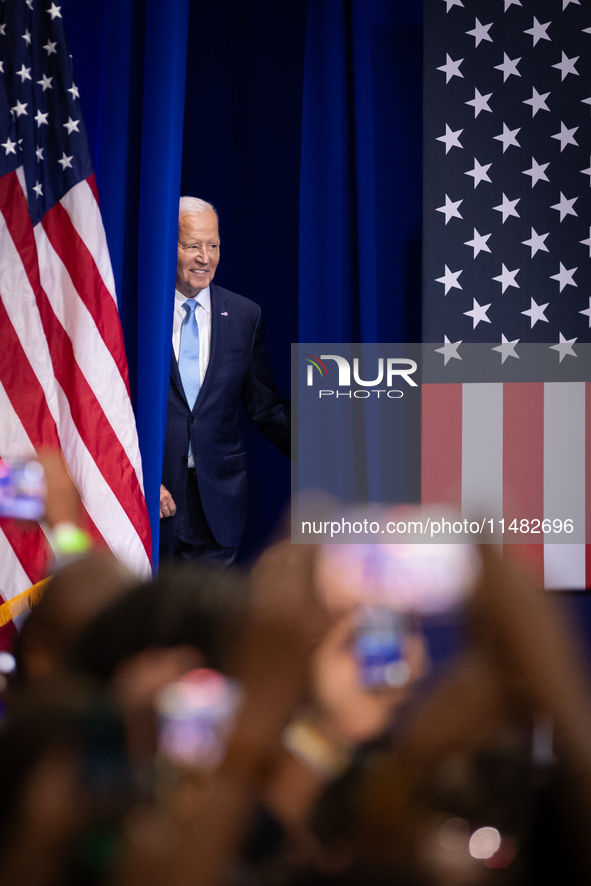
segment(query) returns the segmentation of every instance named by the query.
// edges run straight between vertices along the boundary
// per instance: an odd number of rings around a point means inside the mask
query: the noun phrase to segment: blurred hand
[[[378,737],[387,728],[395,709],[404,699],[413,683],[424,674],[427,666],[427,657],[425,644],[419,635],[409,635],[404,642],[404,654],[410,670],[409,680],[404,687],[373,691],[364,687],[361,681],[360,669],[354,653],[355,624],[353,614],[345,614],[331,627],[315,651],[312,662],[312,683],[314,703],[314,718],[320,729],[330,738],[342,745],[355,746]]]
[[[176,513],[177,507],[169,491],[161,484],[160,489],[160,517],[161,519],[172,516]]]
[[[37,457],[43,468],[44,472],[47,491],[45,521],[52,527],[63,522],[79,525],[81,505],[79,494],[66,466],[62,455],[60,451],[41,448],[37,453]]]
[[[158,693],[169,684],[178,680],[191,670],[205,666],[203,656],[196,647],[185,645],[173,647],[151,647],[129,657],[116,668],[112,683],[112,690],[124,709],[153,708]]]
[[[156,705],[157,695],[169,684],[178,680],[189,671],[204,665],[203,656],[194,646],[185,646],[163,648],[151,647],[131,656],[120,664],[115,672],[112,684],[112,690],[125,719],[130,757],[135,760],[147,759],[157,752],[158,736]]]
[[[252,570],[250,615],[244,635],[241,681],[275,715],[281,712],[290,713],[293,706],[303,694],[309,674],[310,658],[314,647],[325,633],[330,623],[330,617],[317,595],[314,580],[314,571],[316,552],[314,546],[293,545],[288,541],[283,541],[266,550]]]
[[[541,713],[551,717],[562,742],[570,741],[569,752],[586,761],[581,766],[588,766],[591,804],[591,751],[577,741],[577,736],[587,736],[591,730],[591,703],[580,639],[576,627],[570,623],[558,597],[543,590],[506,554],[501,558],[492,545],[482,545],[482,574],[466,610],[470,643],[416,709],[402,741],[404,753],[415,762],[418,771],[427,772],[428,761],[434,761],[453,751],[483,747],[504,726]]]
[[[476,590],[469,610],[473,639],[495,669],[508,697],[522,705],[526,703],[533,711],[542,711],[555,718],[557,726],[562,721],[576,731],[575,723],[581,722],[583,708],[582,699],[589,695],[582,639],[576,625],[572,624],[557,595],[546,592],[508,555],[500,557],[491,545],[482,545],[481,552],[483,564],[482,579]]]
[[[315,579],[317,550],[314,545],[292,545],[289,540],[284,540],[267,549],[255,564],[251,573],[251,613],[256,620],[280,622],[293,633],[297,634],[303,642],[309,644],[319,639],[330,622],[323,602],[317,592]]]
[[[192,886],[218,886],[227,871],[228,863],[243,841],[254,792],[260,793],[274,760],[281,751],[281,736],[285,726],[305,697],[312,653],[315,644],[326,632],[331,620],[317,598],[314,583],[315,548],[283,541],[266,550],[252,569],[250,587],[250,609],[242,635],[235,673],[244,691],[244,703],[237,715],[234,731],[230,737],[225,758],[215,775],[212,789],[198,815],[159,846],[153,841],[132,847],[117,886]]]

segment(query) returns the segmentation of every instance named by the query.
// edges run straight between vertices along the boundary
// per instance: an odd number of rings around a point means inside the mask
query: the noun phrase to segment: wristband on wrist
[[[64,557],[77,555],[85,553],[91,546],[91,539],[88,533],[83,530],[74,523],[64,521],[55,525],[49,535],[50,544],[54,554],[57,557]]]
[[[322,734],[308,718],[301,718],[293,721],[284,729],[282,741],[284,748],[305,764],[308,768],[325,779],[334,780],[344,773],[351,761],[352,757],[351,751],[337,744]]]

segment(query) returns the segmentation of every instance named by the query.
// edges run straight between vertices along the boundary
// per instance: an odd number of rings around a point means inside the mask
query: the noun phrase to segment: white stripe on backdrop
[[[501,541],[498,521],[503,515],[503,385],[495,383],[464,384],[462,396],[462,515],[494,520],[494,537]]]
[[[572,519],[575,527],[585,527],[585,382],[571,382],[567,383],[545,383],[544,388],[544,516],[549,519]],[[545,587],[555,589],[566,587],[577,589],[585,589],[585,544],[559,544],[546,544],[544,550],[544,565]],[[584,542],[585,531],[573,533],[577,541]]]
[[[499,520],[505,519],[505,538],[528,547],[527,556],[532,564],[537,563],[547,589],[584,589],[586,585],[586,444],[586,384],[582,382],[505,385],[499,383],[429,384],[423,385],[423,433],[422,442],[423,502],[444,501],[461,508],[463,518],[495,520],[495,536],[500,543]],[[572,520],[574,532],[543,533],[541,524],[541,520]],[[526,527],[539,529],[536,533],[520,531],[522,517]]]

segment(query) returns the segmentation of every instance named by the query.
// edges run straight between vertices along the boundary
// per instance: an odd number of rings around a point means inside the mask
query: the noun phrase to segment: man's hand
[[[161,484],[160,489],[160,519],[172,516],[176,513],[176,505],[169,491]]]

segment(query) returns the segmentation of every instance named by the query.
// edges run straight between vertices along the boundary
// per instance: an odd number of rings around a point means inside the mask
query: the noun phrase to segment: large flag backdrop
[[[441,342],[441,364],[451,366],[462,357],[462,342],[486,342],[497,351],[499,366],[520,358],[520,343],[547,342],[556,348],[556,363],[577,360],[577,342],[591,342],[591,229],[589,225],[591,198],[591,9],[577,0],[428,0],[425,6],[424,252],[423,259],[423,341]],[[530,384],[465,384],[425,386],[423,405],[423,497],[452,501],[464,508],[477,505],[497,517],[538,519],[570,516],[580,527],[591,519],[589,426],[591,396],[588,382],[555,383],[542,378]],[[550,588],[584,588],[591,584],[591,561],[585,545],[538,543],[521,548]]]
[[[169,342],[167,294],[173,290],[161,268],[165,244],[174,263],[174,208],[157,205],[160,175],[174,166],[170,146],[175,138],[183,147],[182,190],[209,198],[221,208],[224,255],[218,273],[221,283],[259,301],[265,313],[271,362],[280,385],[290,340],[416,340],[420,338],[421,101],[421,0],[301,0],[281,10],[267,0],[222,0],[210,6],[192,0],[188,26],[179,9],[190,2],[171,2],[166,18],[155,0],[95,0],[90,9],[74,0],[63,0],[63,13],[82,87],[82,105],[88,121],[106,229],[112,250],[138,418],[150,512],[156,529],[162,422]],[[505,338],[528,340],[550,325],[522,314],[531,304],[574,304],[582,332],[555,327],[551,341],[583,337],[588,328],[583,272],[588,253],[584,203],[587,199],[589,152],[584,139],[589,113],[584,47],[557,46],[558,35],[572,30],[572,39],[589,40],[585,5],[557,0],[547,16],[533,0],[495,0],[488,15],[475,11],[489,8],[485,2],[430,0],[425,4],[427,102],[434,82],[440,93],[426,108],[426,151],[435,163],[426,182],[425,233],[438,267],[425,267],[425,339],[459,341],[490,328],[492,348]],[[515,203],[516,217],[505,200],[541,195],[550,184],[522,174],[552,160],[545,173],[550,179],[558,162],[566,169],[578,148],[551,137],[563,133],[561,122],[578,143],[580,164],[570,166],[581,193],[572,213],[550,208],[577,195],[563,184],[546,201],[545,217],[553,217],[561,238],[570,230],[576,258],[563,251],[547,271],[548,296],[525,292],[523,272],[549,257],[540,246],[535,255],[523,242],[551,231]],[[493,299],[467,289],[468,271],[491,258],[484,248],[474,257],[474,227],[487,242],[498,265],[490,269],[488,284],[509,305],[511,295],[520,297],[524,335],[498,328],[494,309],[474,329],[474,297],[483,308]],[[529,155],[513,175],[527,186],[521,194],[499,188],[486,216],[494,227],[474,221],[467,211],[472,199],[497,188],[495,164],[487,170],[493,184],[463,174],[493,161],[510,163],[525,150]],[[259,544],[279,509],[268,493],[279,489],[280,464],[268,484],[269,454],[254,436],[249,447],[258,481],[253,528]],[[184,36],[200,50],[189,54],[183,135],[180,90],[168,85],[157,111],[153,97],[142,92],[143,72],[163,83],[174,64],[182,80]],[[532,83],[516,103],[526,114],[521,123],[501,119],[496,104],[499,92],[511,94],[551,48],[544,75],[554,77],[552,84]],[[468,116],[469,126],[445,118],[444,109],[483,53],[495,82],[474,83],[456,103]],[[555,153],[544,157],[517,132],[521,148],[494,139],[531,121],[549,120],[546,141]],[[464,220],[436,211],[447,204],[441,186],[451,162],[473,150],[456,177],[464,180],[465,196],[450,194]],[[153,227],[151,242],[137,251],[136,197],[149,185],[153,193],[141,201]],[[498,232],[522,224],[517,240],[523,263],[496,254]],[[468,136],[485,120],[494,121],[488,144],[497,150],[496,158],[480,156]],[[444,33],[458,15],[461,50],[434,46],[433,15]],[[163,139],[139,172],[150,120]],[[499,44],[503,18],[525,44],[519,49]],[[455,228],[463,263],[451,264],[448,240]],[[483,97],[494,91],[487,110],[475,115],[475,86]],[[533,85],[552,110],[532,112]],[[445,263],[464,288],[444,290]],[[447,123],[465,147],[446,150]],[[534,15],[554,42],[533,38]],[[503,262],[521,288],[502,287]],[[559,109],[576,106],[580,122],[558,117]],[[578,286],[549,279],[561,271],[560,262]],[[580,73],[562,75],[562,50]],[[447,53],[465,75],[447,78]],[[451,308],[446,329],[438,322],[437,305]],[[477,40],[476,16],[493,40]],[[510,73],[503,52],[516,66],[522,77]],[[581,88],[576,102],[570,99],[574,82]],[[545,239],[551,253],[557,245],[553,235]],[[296,297],[299,303],[299,330],[294,320]],[[519,32],[514,16],[526,16]],[[143,272],[138,303],[138,268]],[[166,31],[176,15],[175,32]]]
[[[8,0],[0,6],[0,395],[0,455],[14,458],[40,447],[60,448],[81,495],[87,528],[99,544],[106,544],[140,575],[150,573],[151,539],[144,497],[140,455],[130,398],[127,367],[113,278],[75,81],[63,33],[61,8],[52,2]],[[27,531],[5,519],[0,525],[0,594],[7,601],[42,577],[47,561],[46,540],[39,529]]]

